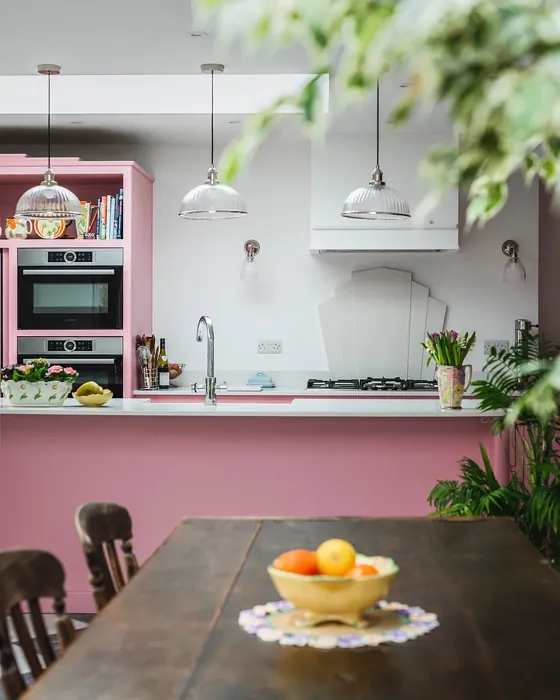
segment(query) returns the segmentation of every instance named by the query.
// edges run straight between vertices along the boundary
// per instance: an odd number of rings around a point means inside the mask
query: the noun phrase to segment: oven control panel
[[[82,339],[61,339],[59,340],[48,340],[47,345],[47,351],[56,353],[61,352],[92,352],[94,348],[93,345],[94,340]]]
[[[49,251],[47,259],[49,263],[93,263],[93,251],[84,251],[68,250],[66,251]]]

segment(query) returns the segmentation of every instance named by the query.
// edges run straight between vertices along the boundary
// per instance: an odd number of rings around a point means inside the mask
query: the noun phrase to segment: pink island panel
[[[29,416],[1,415],[0,420],[1,458],[0,487],[5,499],[0,514],[0,547],[35,547],[47,549],[60,558],[66,569],[70,612],[92,612],[93,608],[86,567],[72,521],[77,507],[88,501],[117,501],[130,509],[134,524],[134,546],[142,562],[155,550],[182,518],[201,516],[423,516],[430,511],[426,499],[437,480],[457,477],[459,460],[466,455],[479,460],[479,442],[487,446],[501,480],[507,479],[508,467],[500,441],[492,436],[488,422],[477,418],[358,418],[131,417]],[[372,543],[372,549],[390,553],[390,543]],[[336,522],[331,533],[336,537]]]

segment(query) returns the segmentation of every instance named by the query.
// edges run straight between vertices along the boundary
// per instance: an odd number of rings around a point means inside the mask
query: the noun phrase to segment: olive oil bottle
[[[157,369],[158,377],[158,388],[161,390],[169,389],[170,385],[170,376],[169,363],[166,351],[165,342],[165,338],[161,338],[160,343],[160,352]]]

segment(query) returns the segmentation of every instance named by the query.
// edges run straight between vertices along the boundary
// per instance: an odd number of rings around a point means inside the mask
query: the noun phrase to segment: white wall
[[[429,287],[432,296],[448,304],[447,327],[477,332],[480,342],[470,358],[476,370],[484,365],[483,339],[512,339],[515,318],[537,319],[538,293],[538,188],[527,189],[520,178],[511,182],[510,199],[504,211],[484,229],[461,235],[461,251],[451,255],[353,255],[312,257],[308,252],[310,205],[310,149],[300,144],[280,143],[266,147],[237,186],[246,199],[249,215],[242,219],[217,222],[187,222],[176,217],[183,194],[203,179],[207,166],[207,148],[198,151],[162,147],[149,153],[146,164],[155,175],[155,326],[157,333],[166,336],[174,356],[185,362],[191,370],[205,367],[204,348],[193,341],[197,319],[202,313],[212,316],[216,326],[216,361],[223,377],[228,370],[309,371],[328,370],[317,312],[318,303],[330,297],[335,287],[348,278],[352,270],[382,265],[411,271],[415,280]],[[520,256],[528,271],[525,285],[504,285],[500,278],[506,259],[501,252],[501,243],[509,237],[520,243]],[[255,264],[260,270],[260,280],[254,285],[240,279],[244,240],[255,237],[263,246]],[[283,340],[283,354],[276,356],[257,355],[256,344],[261,339]]]
[[[176,216],[183,196],[192,187],[203,182],[208,165],[208,150],[205,143],[200,149],[172,146],[111,148],[65,147],[69,154],[98,159],[135,159],[155,176],[154,234],[155,238],[155,333],[166,338],[172,360],[186,363],[190,370],[205,369],[205,345],[195,343],[196,322],[201,314],[211,315],[216,325],[216,361],[220,378],[227,378],[228,370],[300,371],[311,376],[315,371],[328,370],[317,312],[318,303],[330,297],[335,287],[348,278],[352,270],[383,265],[411,271],[415,280],[429,287],[431,295],[449,305],[447,327],[477,332],[480,342],[470,358],[476,370],[484,365],[483,339],[513,339],[514,319],[521,317],[536,321],[538,301],[538,187],[527,189],[519,178],[511,182],[510,199],[504,211],[484,229],[461,235],[461,250],[455,254],[433,255],[420,254],[312,256],[308,252],[311,192],[309,147],[301,143],[280,142],[266,145],[237,186],[245,198],[250,213],[246,218],[217,222],[188,222]],[[526,285],[504,285],[500,278],[506,259],[501,252],[501,243],[509,237],[520,243],[520,256],[527,269]],[[244,241],[255,237],[262,246],[256,264],[261,274],[257,285],[240,280]],[[283,340],[283,355],[258,355],[256,349],[258,340]],[[18,147],[18,152],[32,152],[36,149]],[[392,186],[399,187],[393,174]]]

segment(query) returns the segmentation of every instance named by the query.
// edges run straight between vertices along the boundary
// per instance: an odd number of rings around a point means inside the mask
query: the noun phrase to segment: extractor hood
[[[437,253],[457,251],[459,247],[459,235],[458,228],[419,228],[379,226],[371,227],[344,225],[316,226],[312,228],[309,250],[314,253],[348,253],[371,252],[428,252]]]

